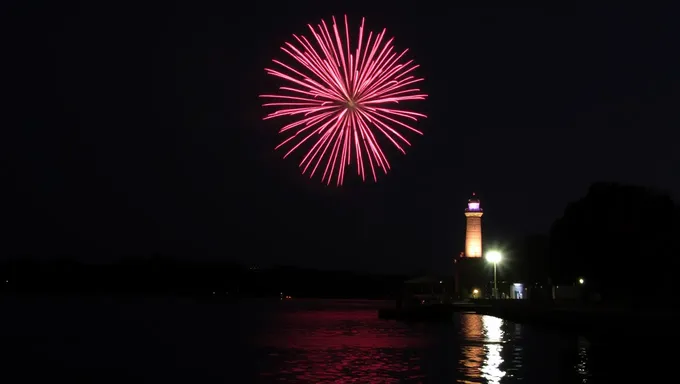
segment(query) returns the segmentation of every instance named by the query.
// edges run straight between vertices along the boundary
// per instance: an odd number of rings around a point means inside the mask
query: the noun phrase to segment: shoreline
[[[400,309],[394,308],[379,310],[378,315],[381,319],[413,322],[450,321],[452,315],[457,312],[461,313],[465,312],[493,316],[516,323],[566,333],[576,334],[594,341],[625,336],[630,338],[630,328],[642,322],[647,322],[662,319],[666,322],[677,316],[675,311],[658,306],[632,307],[595,305],[548,303],[532,303],[527,301],[513,300],[482,300],[474,302],[412,307],[407,309]]]

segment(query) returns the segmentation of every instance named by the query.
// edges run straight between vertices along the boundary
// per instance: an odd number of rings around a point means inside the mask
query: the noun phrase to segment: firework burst
[[[391,167],[378,139],[381,135],[403,153],[405,145],[411,146],[403,133],[407,131],[423,134],[411,125],[426,115],[404,109],[400,103],[408,101],[423,100],[427,96],[414,86],[424,79],[414,77],[413,72],[418,67],[412,60],[401,62],[408,50],[398,53],[393,46],[393,37],[387,41],[385,28],[381,33],[365,32],[363,19],[360,27],[356,47],[350,47],[349,24],[345,15],[344,42],[334,17],[331,29],[323,20],[316,28],[308,24],[313,38],[293,35],[298,45],[286,43],[281,49],[297,63],[290,65],[278,60],[272,60],[280,69],[265,69],[267,74],[286,80],[292,85],[279,87],[280,94],[260,95],[273,101],[263,105],[277,108],[263,119],[269,119],[286,116],[294,116],[295,120],[281,128],[279,132],[290,136],[275,148],[289,147],[284,159],[307,142],[310,147],[300,162],[301,173],[311,176],[322,171],[322,181],[330,184],[334,178],[337,185],[342,185],[347,167],[354,162],[359,176],[364,180],[369,172],[376,182],[379,168],[386,173]]]

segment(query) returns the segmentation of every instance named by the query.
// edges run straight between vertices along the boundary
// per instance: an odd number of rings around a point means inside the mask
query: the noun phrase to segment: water
[[[452,324],[410,324],[376,319],[375,303],[346,302],[342,305],[315,308],[309,303],[283,302],[275,321],[279,325],[261,333],[254,343],[259,346],[262,355],[258,369],[261,377],[283,382],[412,383],[426,382],[445,383],[511,383],[587,382],[589,375],[586,356],[578,356],[577,340],[545,332],[534,332],[496,317],[471,314],[457,314]],[[577,358],[581,368],[575,368],[570,359]]]
[[[668,380],[673,380],[672,370],[665,372],[654,350],[641,351],[624,347],[593,343],[581,338],[514,324],[495,317],[472,314],[457,314],[451,324],[408,324],[377,319],[376,307],[392,303],[368,301],[254,301],[235,303],[181,299],[67,298],[55,299],[1,298],[0,303],[0,347],[3,352],[3,382],[32,382],[36,380],[77,379],[85,382],[240,383],[502,383],[596,383],[660,373]],[[667,344],[658,354],[671,347]]]

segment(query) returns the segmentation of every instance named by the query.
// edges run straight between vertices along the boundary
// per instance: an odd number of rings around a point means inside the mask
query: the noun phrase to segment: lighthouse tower
[[[468,204],[465,213],[467,223],[466,228],[465,251],[464,256],[468,258],[478,258],[482,257],[482,230],[481,219],[483,215],[483,211],[480,206],[480,201],[476,196],[474,192],[472,196],[468,201]]]

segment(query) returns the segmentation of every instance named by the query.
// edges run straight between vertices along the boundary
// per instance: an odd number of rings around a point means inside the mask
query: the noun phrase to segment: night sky
[[[90,262],[110,262],[124,256],[146,256],[156,253],[191,260],[220,260],[262,265],[280,264],[322,268],[398,272],[450,269],[452,257],[464,249],[464,206],[472,192],[477,192],[484,209],[484,243],[502,245],[525,235],[545,232],[569,202],[581,198],[594,181],[619,181],[658,187],[680,201],[680,154],[676,151],[680,121],[680,65],[677,14],[670,9],[647,12],[640,10],[445,9],[441,3],[408,2],[409,6],[374,2],[253,2],[200,6],[188,1],[159,7],[110,5],[12,7],[4,56],[11,64],[5,74],[13,99],[3,125],[3,155],[10,165],[6,183],[5,234],[0,259],[24,255],[43,258],[71,256]],[[340,189],[300,175],[295,162],[272,150],[279,141],[279,121],[262,121],[261,93],[272,93],[281,83],[263,73],[272,58],[284,58],[279,48],[294,33],[306,33],[306,24],[348,14],[354,33],[363,15],[368,30],[387,28],[397,48],[408,48],[426,82],[421,86],[430,99],[415,106],[430,117],[418,125],[426,135],[414,138],[406,157],[390,149],[393,170],[376,183],[357,183],[353,177]]]

